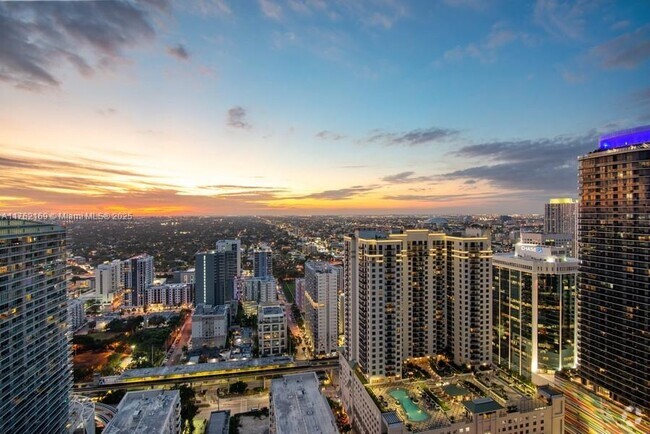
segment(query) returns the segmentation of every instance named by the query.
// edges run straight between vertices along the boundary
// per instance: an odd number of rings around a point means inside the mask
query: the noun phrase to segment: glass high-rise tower
[[[67,334],[68,328],[67,319],[65,266],[66,231],[60,226],[13,219],[0,219],[0,433],[65,433],[68,418],[72,375],[71,353]]]
[[[580,249],[578,354],[579,374],[589,383],[615,400],[650,410],[650,126],[609,134],[601,137],[598,149],[580,158],[579,179],[580,191],[579,238]]]

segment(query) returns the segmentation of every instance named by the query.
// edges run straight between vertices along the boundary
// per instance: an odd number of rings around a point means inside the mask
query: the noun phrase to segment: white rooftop
[[[103,434],[121,434],[132,433],[153,434],[162,433],[171,418],[174,424],[178,422],[176,418],[176,405],[180,406],[180,394],[178,390],[163,391],[159,390],[150,390],[148,391],[127,392],[118,406],[116,415],[105,428]]]
[[[321,393],[318,378],[314,372],[286,375],[284,377],[272,380],[271,391],[271,406],[277,434],[334,434],[338,433],[332,412],[325,398]]]

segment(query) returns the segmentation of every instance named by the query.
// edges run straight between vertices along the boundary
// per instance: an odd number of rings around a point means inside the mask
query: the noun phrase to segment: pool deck
[[[405,380],[367,385],[368,390],[372,392],[380,403],[382,412],[395,412],[405,425],[410,425],[412,432],[420,432],[449,426],[454,423],[468,419],[468,412],[466,404],[470,401],[485,397],[493,398],[495,402],[504,407],[511,402],[516,402],[527,396],[518,390],[511,387],[495,374],[485,376],[481,382],[473,374],[458,374],[451,378],[446,378],[443,383],[441,379]],[[420,421],[415,421],[410,419],[401,402],[390,394],[398,389],[403,389],[416,406],[427,414],[428,419]],[[491,390],[495,386],[500,387],[502,392],[500,397]],[[438,400],[430,398],[425,391],[432,393]]]

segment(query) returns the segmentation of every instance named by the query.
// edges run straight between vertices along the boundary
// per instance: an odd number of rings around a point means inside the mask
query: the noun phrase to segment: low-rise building
[[[192,317],[192,343],[195,349],[202,346],[213,347],[223,347],[227,339],[230,321],[229,308],[227,305],[210,306],[212,305],[198,304]]]
[[[157,434],[179,434],[181,430],[181,405],[180,394],[178,390],[150,390],[146,391],[127,392],[117,407],[117,413],[104,429],[103,434],[122,434],[126,433]]]
[[[259,350],[260,356],[267,356],[284,354],[287,350],[287,321],[284,308],[280,305],[272,304],[274,305],[260,305],[258,308],[258,330]]]
[[[288,375],[272,380],[270,394],[270,414],[269,421],[271,434],[338,434],[334,417],[325,397],[321,394],[319,380],[314,372],[308,372],[299,374]]]

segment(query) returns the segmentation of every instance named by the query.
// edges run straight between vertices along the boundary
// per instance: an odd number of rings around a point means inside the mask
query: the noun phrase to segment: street
[[[191,315],[187,315],[186,319],[181,327],[181,330],[176,339],[172,345],[174,349],[168,354],[167,359],[166,366],[170,366],[179,364],[181,358],[183,353],[182,348],[187,345],[191,337]]]

